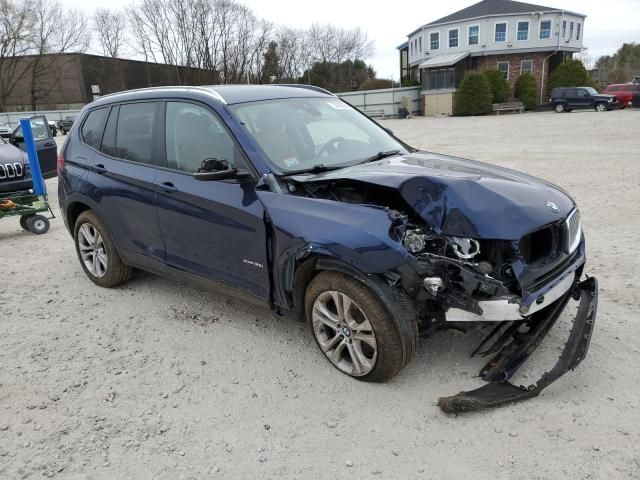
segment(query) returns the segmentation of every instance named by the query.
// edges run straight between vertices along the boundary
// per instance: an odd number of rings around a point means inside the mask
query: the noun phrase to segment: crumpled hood
[[[504,168],[469,160],[426,152],[418,152],[319,174],[293,177],[296,181],[309,182],[344,180],[358,181],[395,189],[418,215],[439,234],[477,238],[504,240],[518,240],[525,234],[543,226],[566,218],[574,207],[574,203],[567,193],[555,186],[542,180]],[[558,213],[547,206],[548,201],[557,206]]]

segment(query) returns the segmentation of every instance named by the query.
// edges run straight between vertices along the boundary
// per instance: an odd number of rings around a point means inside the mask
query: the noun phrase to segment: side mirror
[[[197,180],[204,181],[217,181],[231,179],[241,179],[250,177],[251,175],[249,171],[242,169],[230,168],[225,170],[202,172],[196,172],[191,175]]]

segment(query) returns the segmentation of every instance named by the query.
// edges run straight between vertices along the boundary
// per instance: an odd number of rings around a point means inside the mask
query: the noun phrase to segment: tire
[[[33,215],[26,218],[25,222],[27,230],[37,235],[45,234],[49,230],[50,226],[49,220],[45,217],[41,215]]]
[[[565,105],[561,103],[557,103],[554,108],[556,112],[557,113],[561,113],[565,112]]]
[[[27,220],[32,216],[30,215],[22,215],[19,220],[21,228],[24,230],[29,231],[29,228],[27,224]]]
[[[377,295],[361,282],[342,273],[331,271],[325,271],[316,276],[309,284],[305,297],[305,314],[311,332],[318,346],[330,363],[343,373],[363,381],[386,382],[395,376],[410,359],[414,352],[417,339],[417,328],[409,328],[404,340],[393,319]],[[408,354],[403,354],[403,343],[410,345]],[[345,308],[337,307],[347,305],[346,301],[350,300],[349,307]]]
[[[108,288],[117,286],[127,281],[131,276],[131,268],[123,263],[115,247],[114,243],[105,226],[93,211],[87,210],[79,215],[74,227],[74,241],[78,258],[83,269],[89,278],[97,285]]]
[[[608,109],[606,104],[602,102],[600,102],[596,104],[594,108],[596,112],[604,112]]]

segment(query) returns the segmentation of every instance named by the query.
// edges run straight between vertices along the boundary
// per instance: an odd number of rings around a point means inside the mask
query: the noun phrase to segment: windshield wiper
[[[359,163],[363,164],[368,163],[386,158],[392,156],[396,155],[401,152],[398,148],[394,150],[384,151],[381,151],[374,155],[370,157],[365,159],[361,162]]]
[[[316,164],[309,168],[293,171],[286,172],[283,176],[289,176],[299,174],[304,174],[308,173],[312,174],[321,173],[329,171],[337,170],[345,167],[344,165],[340,166],[329,166],[322,164]]]

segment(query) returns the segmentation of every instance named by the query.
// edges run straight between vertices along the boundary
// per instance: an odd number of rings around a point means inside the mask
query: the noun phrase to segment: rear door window
[[[89,113],[81,129],[81,136],[84,143],[96,149],[99,149],[105,122],[110,108],[99,108],[101,109],[94,110]]]
[[[159,102],[144,102],[142,103],[125,104],[112,107],[106,126],[101,150],[108,155],[118,158],[144,164],[154,164],[153,145],[155,119],[159,106]]]

